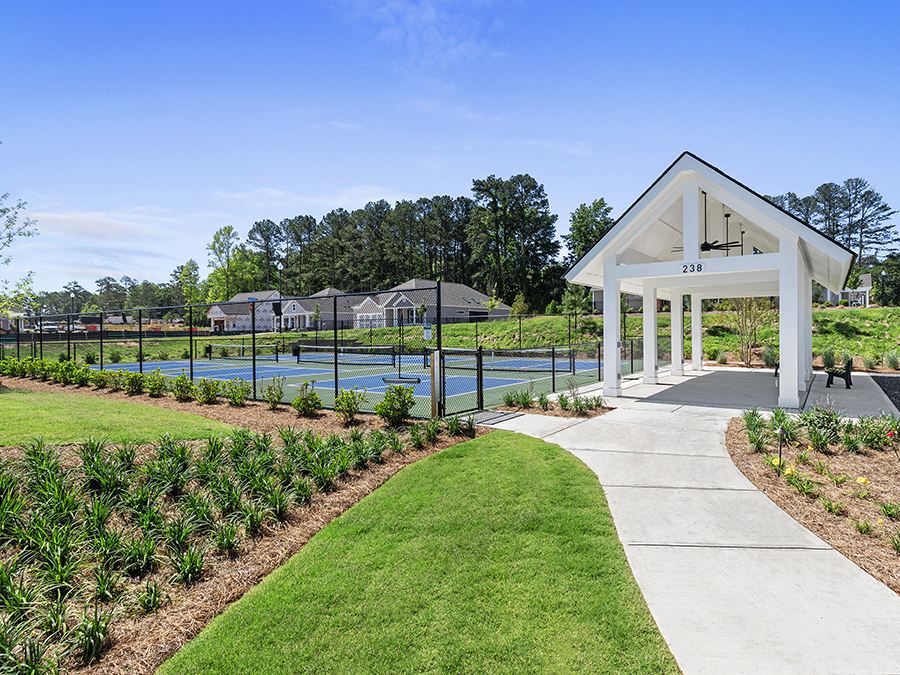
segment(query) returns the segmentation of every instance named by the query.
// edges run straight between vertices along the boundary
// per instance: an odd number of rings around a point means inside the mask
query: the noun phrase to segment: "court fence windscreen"
[[[495,348],[479,337],[479,323],[485,323],[484,316],[472,317],[468,329],[445,344],[442,336],[448,325],[462,322],[457,310],[442,305],[441,283],[382,292],[285,297],[270,291],[227,302],[49,315],[26,316],[14,322],[14,333],[0,336],[0,358],[71,361],[99,370],[152,373],[193,383],[244,381],[251,387],[251,400],[265,400],[277,393],[282,403],[291,403],[304,386],[318,393],[325,408],[332,408],[342,390],[356,390],[365,394],[362,412],[372,412],[392,385],[411,387],[415,403],[410,415],[421,418],[468,413],[502,405],[505,393],[526,389],[534,395],[565,391],[602,381],[602,323],[591,317],[563,316],[562,345]],[[491,322],[505,322],[508,344],[530,340],[529,325],[546,317],[488,316]],[[623,376],[640,373],[644,367],[641,338],[622,341]],[[661,366],[670,360],[669,336],[662,336],[658,347]],[[586,326],[591,341],[584,341]]]

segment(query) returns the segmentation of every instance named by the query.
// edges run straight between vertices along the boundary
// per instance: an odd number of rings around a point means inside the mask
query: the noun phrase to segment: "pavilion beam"
[[[657,288],[651,281],[645,280],[643,290],[643,384],[658,384],[658,332],[657,309]]]
[[[603,396],[608,397],[619,397],[622,393],[621,353],[621,343],[619,339],[621,332],[621,306],[616,275],[616,260],[615,255],[611,255],[604,262],[603,314],[604,322],[603,344],[604,348],[603,361]]]
[[[683,216],[682,236],[683,240],[683,261],[687,262],[699,260],[700,248],[700,210],[701,192],[697,181],[688,181],[684,187],[682,200]]]

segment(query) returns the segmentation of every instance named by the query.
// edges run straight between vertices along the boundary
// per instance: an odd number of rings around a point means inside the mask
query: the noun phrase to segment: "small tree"
[[[514,315],[523,315],[529,313],[529,307],[522,292],[519,292],[516,296],[513,302],[511,312]]]
[[[316,330],[319,330],[322,316],[321,315],[321,311],[318,303],[316,303],[314,309],[311,319]]]
[[[591,312],[590,292],[586,287],[574,284],[568,283],[562,299],[562,308],[563,312],[568,313],[582,314]]]
[[[493,292],[491,298],[481,303],[489,309],[489,316],[496,309],[498,308],[501,301]]]
[[[545,314],[558,314],[560,310],[559,305],[555,299],[548,304],[545,310]]]
[[[416,310],[417,315],[418,315],[421,322],[424,323],[424,320],[427,313],[427,306],[425,300],[423,300],[420,306]]]
[[[722,317],[730,329],[739,336],[740,342],[741,358],[746,366],[750,366],[752,359],[752,348],[759,346],[758,333],[760,328],[771,323],[774,317],[774,310],[772,302],[765,298],[733,298],[725,301],[726,312]]]

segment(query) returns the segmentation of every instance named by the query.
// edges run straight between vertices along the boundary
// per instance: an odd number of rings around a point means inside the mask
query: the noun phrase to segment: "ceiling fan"
[[[708,236],[708,212],[707,193],[703,190],[704,200],[704,240],[700,245],[700,252],[708,252],[716,250],[724,250],[727,256],[730,249],[740,247],[743,256],[743,237],[744,231],[741,232],[742,237],[741,241],[727,241],[729,237],[729,219],[732,214],[728,213],[724,214],[725,219],[726,241],[722,242],[715,240],[709,243]],[[673,247],[672,252],[682,252],[684,247]]]

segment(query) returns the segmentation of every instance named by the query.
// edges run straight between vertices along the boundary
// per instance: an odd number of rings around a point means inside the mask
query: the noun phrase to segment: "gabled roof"
[[[479,306],[484,307],[484,303],[490,300],[490,297],[464,284],[453,282],[441,281],[441,299],[443,307],[466,308],[473,309]],[[418,279],[411,279],[403,283],[388,290],[390,291],[400,291],[424,289],[428,289],[436,287],[437,282],[432,280]],[[501,302],[496,309],[511,310],[510,306]],[[391,297],[386,293],[379,295],[379,301],[382,305],[385,301],[384,297]]]
[[[225,303],[219,303],[212,307],[219,307],[220,311],[226,316],[234,316],[249,315],[251,312],[250,304],[251,298],[256,302],[260,302],[279,299],[280,295],[277,290],[265,290],[261,291],[240,293],[233,296],[230,300]],[[208,316],[212,308],[207,313]]]
[[[853,252],[690,152],[683,152],[622,215],[586,255],[565,274],[568,281],[596,288],[603,287],[602,261],[610,255],[616,255],[619,264],[634,264],[681,260],[685,258],[679,249],[683,244],[683,208],[682,193],[689,181],[703,191],[704,199],[700,213],[703,241],[741,240],[748,251],[768,253],[777,252],[781,237],[797,238],[812,279],[833,290],[843,289],[855,259]]]
[[[331,287],[327,287],[315,293],[311,297],[324,297],[338,295],[342,295],[345,293],[337,288]]]

